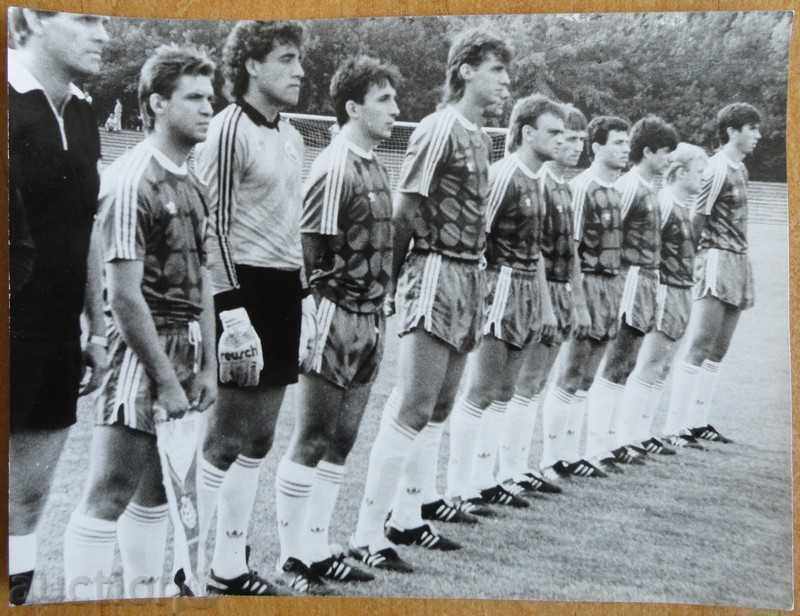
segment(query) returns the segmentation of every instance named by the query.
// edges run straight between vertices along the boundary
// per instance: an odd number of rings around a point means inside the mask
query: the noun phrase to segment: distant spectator
[[[114,123],[114,130],[119,131],[122,129],[122,105],[119,99],[117,97],[115,104],[113,113]]]

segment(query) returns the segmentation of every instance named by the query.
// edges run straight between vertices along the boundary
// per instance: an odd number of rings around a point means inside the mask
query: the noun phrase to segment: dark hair
[[[9,25],[8,41],[14,49],[24,46],[32,32],[26,19],[22,8],[16,7],[12,7],[8,9],[8,27]],[[41,19],[52,17],[58,14],[57,12],[29,9]]]
[[[630,136],[630,161],[635,164],[641,163],[644,153],[644,148],[648,147],[654,154],[659,148],[668,147],[670,151],[674,150],[679,141],[678,133],[674,127],[658,116],[651,114],[639,120],[632,126]]]
[[[533,94],[519,100],[514,106],[510,116],[506,146],[507,151],[514,152],[521,146],[523,126],[528,125],[535,127],[539,117],[548,113],[564,120],[564,112],[562,106],[541,94]]]
[[[167,98],[171,96],[180,77],[185,75],[192,76],[205,76],[213,79],[215,68],[213,63],[204,53],[193,47],[172,44],[160,46],[146,61],[142,67],[140,74],[138,92],[138,99],[145,130],[152,130],[155,120],[155,115],[149,103],[150,94],[156,93]]]
[[[605,145],[607,141],[608,136],[611,131],[617,131],[626,132],[630,130],[630,124],[625,120],[615,116],[597,116],[591,120],[587,126],[588,141],[590,145],[594,143]]]
[[[510,47],[498,36],[476,29],[463,31],[454,39],[448,54],[446,79],[443,99],[445,103],[459,100],[464,95],[465,83],[459,72],[460,67],[464,64],[476,67],[485,61],[490,54],[496,56],[502,63],[509,64],[513,53]]]
[[[577,131],[586,131],[588,123],[586,116],[575,106],[569,103],[563,103],[562,105],[564,114],[565,128],[566,130]]]
[[[761,116],[758,110],[753,106],[747,103],[738,102],[727,105],[718,112],[716,121],[719,140],[722,145],[728,142],[727,128],[733,128],[739,131],[745,124],[759,124],[761,121]]]
[[[230,91],[233,97],[241,97],[247,90],[249,83],[249,76],[245,64],[248,59],[254,59],[261,62],[273,50],[276,45],[295,45],[298,49],[302,47],[305,34],[303,26],[299,22],[285,21],[268,22],[247,20],[237,22],[227,37],[222,52],[222,71],[230,86]]]
[[[392,87],[397,88],[402,79],[401,75],[396,66],[366,55],[349,56],[340,63],[331,80],[329,92],[333,101],[335,113],[338,125],[344,126],[350,119],[346,109],[346,103],[351,100],[362,105],[365,97],[371,86],[382,86],[388,82]]]

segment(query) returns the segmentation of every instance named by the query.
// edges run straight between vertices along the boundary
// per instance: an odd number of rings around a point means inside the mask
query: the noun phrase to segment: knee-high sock
[[[206,460],[201,453],[199,462],[198,475],[198,487],[199,545],[198,549],[200,556],[199,560],[200,570],[196,573],[201,576],[205,574],[205,567],[208,538],[211,526],[211,521],[217,508],[220,489],[224,481],[226,472],[216,467]]]
[[[676,435],[683,429],[689,427],[689,415],[690,407],[694,394],[695,385],[700,373],[700,368],[684,361],[676,365],[674,371],[667,416],[663,431],[667,435]]]
[[[713,398],[716,391],[719,378],[720,363],[706,359],[702,364],[700,368],[699,378],[697,379],[695,388],[694,399],[690,407],[687,424],[690,427],[699,427],[708,425],[711,411]]]
[[[554,386],[550,390],[543,405],[543,438],[542,455],[540,463],[540,468],[546,468],[565,458],[570,447],[567,443],[569,442],[568,426],[570,421],[571,408],[574,404],[575,396],[560,388]]]
[[[248,571],[245,552],[248,528],[257,492],[260,468],[263,460],[239,455],[228,470],[219,492],[218,510],[215,546],[212,565],[215,574],[223,578],[234,578]]]
[[[616,447],[616,436],[613,431],[612,422],[619,398],[622,394],[623,387],[599,376],[594,382],[589,392],[587,402],[588,424],[587,455],[591,457],[597,457]]]
[[[110,586],[116,540],[116,532],[117,522],[100,519],[74,511],[69,520],[64,537],[64,568],[67,600],[97,600],[107,598]]]
[[[151,598],[160,596],[162,588],[161,584],[164,568],[168,523],[168,508],[166,504],[153,507],[147,507],[130,502],[117,523],[117,537],[123,569],[124,597],[129,598]]]
[[[629,377],[625,385],[621,400],[619,404],[619,420],[616,427],[618,444],[637,444],[641,441],[647,439],[641,437],[642,432],[646,432],[651,422],[651,414],[650,401],[652,397],[652,385],[643,380],[634,374]]]
[[[478,434],[481,421],[482,409],[466,397],[457,401],[450,417],[450,432],[449,455],[447,474],[447,495],[452,498],[457,497],[468,498],[472,496],[472,487],[471,483],[474,458],[476,454]]]
[[[277,469],[275,482],[276,504],[276,514],[280,547],[279,564],[283,564],[289,557],[294,557],[309,565],[306,549],[308,542],[307,512],[316,471],[316,468],[293,462],[285,456],[281,460]]]
[[[27,601],[33,580],[33,576],[36,565],[37,539],[35,532],[23,535],[9,535],[9,598],[9,602],[14,605],[24,605]]]
[[[660,380],[651,384],[649,395],[643,404],[639,419],[637,440],[643,442],[655,435],[654,424],[664,386],[664,382]]]
[[[437,501],[440,497],[436,488],[436,481],[438,473],[438,458],[443,428],[442,422],[429,422],[416,438],[406,463],[392,509],[392,520],[394,524],[402,528],[413,528],[422,525],[421,510],[422,503]]]
[[[515,394],[508,403],[501,433],[499,452],[499,464],[498,477],[503,481],[520,475],[528,470],[530,450],[540,398],[538,394],[531,398]]]
[[[497,483],[495,476],[495,467],[500,435],[505,417],[507,401],[494,401],[483,411],[478,442],[477,454],[473,459],[474,465],[472,479],[472,484],[476,489],[481,490],[491,487]]]
[[[422,503],[433,502],[441,498],[437,485],[438,475],[438,466],[444,423],[430,421],[415,440],[415,445],[419,458],[421,475],[417,480],[420,484]]]
[[[345,475],[345,466],[331,463],[323,460],[317,465],[306,515],[306,526],[308,530],[306,550],[307,556],[311,563],[327,559],[330,555],[330,547],[329,530],[332,516]]]

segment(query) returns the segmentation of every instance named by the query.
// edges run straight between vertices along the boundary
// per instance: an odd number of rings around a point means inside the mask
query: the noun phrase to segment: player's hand
[[[98,389],[108,368],[108,357],[106,348],[99,344],[94,344],[90,342],[82,352],[83,374],[81,381],[80,396],[88,395]]]
[[[302,304],[302,315],[298,359],[298,364],[304,369],[308,369],[313,355],[313,350],[316,344],[318,334],[317,321],[317,308],[316,301],[312,293],[303,299]]]
[[[193,408],[182,386],[176,380],[174,383],[158,386],[158,395],[153,405],[156,421],[165,421],[180,418]]]
[[[573,311],[573,330],[574,334],[577,339],[583,339],[588,336],[591,328],[591,320],[588,308],[584,305],[580,306],[576,306]]]
[[[542,312],[541,341],[549,344],[553,339],[557,326],[557,320],[551,305],[544,305]]]
[[[189,400],[193,410],[199,412],[203,412],[213,405],[217,397],[217,376],[214,367],[210,368],[206,368],[197,373],[191,385],[189,395]]]
[[[240,386],[246,386],[253,387],[258,385],[264,364],[261,342],[244,308],[235,309],[221,312],[220,316],[223,326],[223,331],[218,344],[219,377],[222,383],[233,382]]]

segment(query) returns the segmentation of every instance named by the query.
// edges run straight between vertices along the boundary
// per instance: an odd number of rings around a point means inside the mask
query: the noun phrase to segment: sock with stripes
[[[638,420],[636,441],[643,442],[651,438],[655,433],[653,428],[655,416],[661,399],[664,385],[663,381],[658,380],[654,383],[650,384],[650,390],[646,398],[643,397]]]
[[[706,359],[701,365],[700,370],[700,375],[697,381],[694,398],[688,417],[689,421],[688,423],[689,427],[702,427],[709,424],[711,405],[717,386],[720,367],[720,363]]]
[[[508,401],[493,401],[483,412],[478,439],[477,455],[473,459],[472,485],[479,490],[483,490],[498,484],[495,475],[495,466],[501,431],[503,426]]]
[[[107,598],[115,553],[117,521],[105,520],[82,514],[76,510],[71,515],[64,536],[64,562],[65,596],[67,601],[96,600]]]
[[[566,448],[564,442],[568,439],[567,426],[569,422],[571,409],[575,401],[575,396],[559,387],[553,387],[546,399],[543,407],[542,446],[541,469],[551,466],[561,459]]]
[[[9,574],[10,578],[9,591],[9,601],[14,605],[23,605],[27,600],[32,583],[34,571],[36,566],[37,546],[37,537],[35,532],[23,535],[9,535]]]
[[[330,550],[329,528],[332,516],[345,475],[345,466],[331,463],[323,460],[316,467],[311,494],[308,504],[306,516],[306,527],[308,531],[306,542],[306,553],[311,563],[326,559],[331,555]]]
[[[392,508],[392,521],[394,525],[405,529],[418,527],[424,523],[421,517],[421,506],[426,502],[432,502],[440,498],[436,486],[438,471],[438,459],[443,427],[442,422],[429,422],[415,439],[406,463],[395,498]]]
[[[601,457],[611,450],[617,447],[613,423],[614,415],[624,387],[599,376],[594,382],[587,397],[587,423],[588,427],[587,446],[587,455],[591,457]]]
[[[308,540],[307,512],[317,468],[306,466],[292,461],[285,455],[281,460],[277,468],[275,481],[276,515],[280,548],[280,555],[279,564],[283,564],[289,557],[295,557],[308,565],[306,553],[306,547]]]
[[[211,526],[211,522],[217,507],[220,489],[227,473],[208,462],[200,453],[198,472],[198,484],[197,489],[199,528],[199,552],[202,556],[201,564],[205,562],[208,538]],[[199,571],[197,575],[203,575],[206,571]]]
[[[648,405],[652,391],[652,385],[644,381],[636,375],[631,375],[625,384],[617,412],[615,431],[617,435],[618,444],[638,444],[642,440],[640,436],[645,419],[642,415],[646,415],[646,426],[650,426],[650,409]]]
[[[422,503],[434,502],[443,497],[439,492],[437,486],[439,462],[439,457],[444,426],[443,422],[436,422],[430,421],[415,440],[415,454],[420,461],[421,473],[419,480],[421,492]]]
[[[246,550],[247,533],[257,491],[261,464],[263,460],[239,455],[227,472],[219,492],[215,545],[212,562],[212,568],[217,576],[230,579],[247,572]]]
[[[581,440],[582,430],[587,408],[587,398],[588,392],[585,390],[577,390],[568,407],[568,417],[565,429],[565,435],[559,452],[556,454],[558,458],[570,462],[576,462],[582,458],[581,451]]]
[[[151,507],[147,507],[130,502],[117,523],[117,537],[123,568],[124,597],[129,598],[151,598],[160,596],[165,557],[168,523],[168,504]]]
[[[676,365],[674,371],[667,416],[663,431],[667,435],[676,435],[683,429],[689,427],[688,416],[691,402],[693,398],[695,385],[700,373],[700,368],[684,361]]]
[[[359,546],[368,545],[371,552],[375,552],[391,545],[384,536],[383,523],[392,505],[407,458],[418,432],[393,416],[382,422],[370,453],[364,495],[360,507],[353,541]]]
[[[502,481],[516,477],[527,470],[528,460],[539,399],[538,395],[532,398],[514,395],[508,403],[503,424],[499,447],[498,476]]]
[[[476,454],[478,433],[480,427],[482,410],[474,403],[465,397],[456,401],[450,417],[450,429],[449,456],[447,472],[447,495],[452,498],[456,497],[467,498],[474,496],[471,483],[474,458]]]

